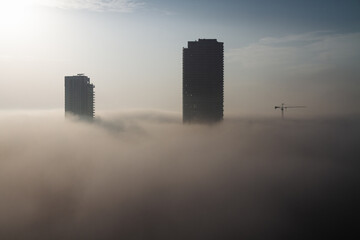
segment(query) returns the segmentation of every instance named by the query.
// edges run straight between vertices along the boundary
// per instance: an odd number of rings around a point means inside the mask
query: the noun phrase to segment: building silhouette
[[[78,115],[82,117],[87,117],[92,119],[94,116],[94,90],[95,86],[90,83],[90,78],[89,78],[83,74],[79,74],[75,76],[65,76],[65,114],[71,113],[72,114]]]
[[[188,42],[188,48],[183,48],[183,123],[200,122],[217,122],[223,120],[224,84],[224,64],[223,43],[219,42],[215,39],[200,39],[197,41],[192,41]]]

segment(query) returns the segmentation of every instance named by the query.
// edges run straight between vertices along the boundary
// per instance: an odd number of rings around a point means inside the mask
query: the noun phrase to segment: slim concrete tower
[[[200,122],[217,122],[223,120],[224,82],[224,68],[223,43],[219,42],[215,39],[199,39],[198,41],[188,42],[188,48],[183,49],[183,123]]]
[[[94,90],[95,86],[92,84],[90,84],[90,79],[83,74],[79,74],[75,76],[65,76],[65,114],[69,113],[77,115],[84,117],[93,118],[94,116]]]

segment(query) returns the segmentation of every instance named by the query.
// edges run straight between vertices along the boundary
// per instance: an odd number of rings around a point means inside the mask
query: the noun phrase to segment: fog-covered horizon
[[[314,120],[314,121],[321,120],[350,119],[348,120],[358,119],[360,115],[358,112],[330,113],[323,113],[318,114],[312,108],[310,113],[309,111],[309,107],[306,106],[302,109],[284,109],[284,120],[297,120],[301,121]],[[152,115],[159,114],[171,115],[182,122],[183,114],[181,110],[171,110],[156,108],[130,108],[106,109],[96,110],[96,106],[95,108],[94,119],[98,119],[108,115],[116,114],[125,116],[129,114],[139,115],[146,114]],[[275,109],[274,106],[269,105],[268,107],[271,111],[264,113],[259,112],[251,113],[232,111],[234,112],[224,110],[224,121],[239,120],[258,120],[258,121],[271,119],[276,120],[282,120],[281,109]],[[6,117],[20,115],[35,115],[53,118],[53,117],[62,118],[66,118],[64,108],[43,109],[39,108],[27,109],[15,108],[13,109],[1,109],[0,113],[2,117]],[[79,119],[74,114],[71,118]],[[277,106],[281,106],[281,104],[277,104]],[[70,112],[69,115],[72,115]]]

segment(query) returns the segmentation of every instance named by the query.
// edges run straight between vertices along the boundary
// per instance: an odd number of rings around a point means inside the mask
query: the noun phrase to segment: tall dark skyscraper
[[[214,122],[221,121],[223,117],[224,87],[224,64],[223,43],[219,42],[215,39],[200,39],[197,41],[188,42],[188,48],[183,49],[183,123],[200,122]]]
[[[79,74],[75,76],[65,76],[65,113],[70,113],[81,116],[85,117],[94,118],[94,90],[95,86],[90,83],[90,79],[86,76],[82,74]]]

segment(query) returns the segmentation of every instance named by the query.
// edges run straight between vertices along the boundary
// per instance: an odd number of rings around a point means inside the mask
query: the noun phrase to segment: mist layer
[[[85,122],[75,119],[65,119],[58,113],[42,112],[2,114],[0,121],[0,239],[268,239],[281,238],[302,239],[339,234],[349,234],[357,228],[351,220],[358,204],[358,190],[360,186],[358,137],[360,132],[359,120],[347,118],[306,120],[248,119],[230,118],[217,125],[183,125],[178,114],[158,112],[103,113],[93,122]]]

